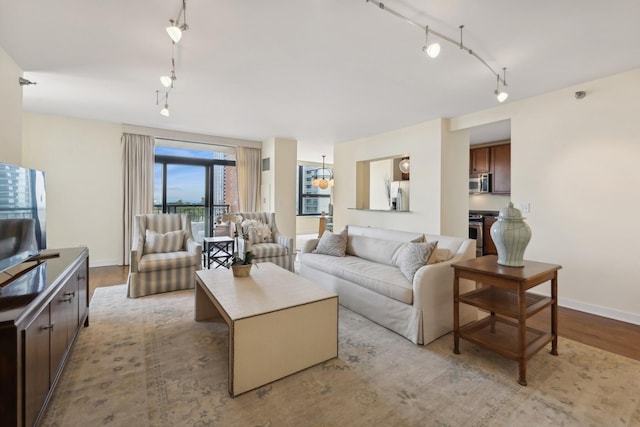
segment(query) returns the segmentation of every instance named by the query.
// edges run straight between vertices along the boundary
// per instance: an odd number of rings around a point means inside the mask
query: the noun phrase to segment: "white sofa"
[[[349,225],[347,229],[347,244],[345,257],[313,253],[320,239],[308,240],[300,251],[300,275],[321,286],[338,294],[340,304],[401,335],[417,344],[426,344],[453,330],[453,263],[475,257],[475,241],[469,239]],[[438,241],[434,262],[419,268],[410,282],[397,266],[408,243],[420,241],[424,236],[428,242]],[[477,319],[477,309],[463,304],[460,308],[461,325]],[[466,280],[460,280],[460,293],[472,290],[476,283]]]

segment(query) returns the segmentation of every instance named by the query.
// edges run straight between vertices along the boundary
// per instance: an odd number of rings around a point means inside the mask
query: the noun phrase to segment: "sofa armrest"
[[[300,249],[300,254],[303,255],[303,254],[312,252],[316,248],[318,243],[320,239],[318,238],[314,238],[306,241],[304,243]]]

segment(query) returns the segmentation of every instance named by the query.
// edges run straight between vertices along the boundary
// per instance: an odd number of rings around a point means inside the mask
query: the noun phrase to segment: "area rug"
[[[227,392],[228,344],[226,325],[194,321],[193,291],[180,291],[134,299],[126,299],[126,289],[123,285],[97,289],[90,305],[90,327],[82,329],[41,425],[52,426],[360,426],[640,426],[640,362],[564,339],[559,340],[559,356],[550,355],[547,348],[534,356],[527,365],[528,386],[517,385],[517,363],[462,341],[460,356],[452,353],[452,334],[447,335],[425,346],[417,346],[400,336],[342,307],[339,312],[339,357],[234,398]]]

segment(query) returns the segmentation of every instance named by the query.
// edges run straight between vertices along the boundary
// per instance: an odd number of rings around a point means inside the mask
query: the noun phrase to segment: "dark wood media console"
[[[43,414],[81,327],[89,325],[89,295],[88,290],[89,252],[86,247],[46,251],[39,262],[26,262],[14,272],[10,270],[2,275],[15,274],[16,278],[10,283],[3,283],[0,300],[0,426],[32,426],[38,423]]]

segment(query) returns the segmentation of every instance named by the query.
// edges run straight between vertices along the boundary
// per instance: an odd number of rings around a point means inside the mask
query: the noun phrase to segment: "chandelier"
[[[325,168],[325,155],[322,155],[322,168],[316,169],[314,177],[311,184],[313,187],[317,187],[324,190],[329,187],[333,187],[334,183],[333,173],[330,168]]]

